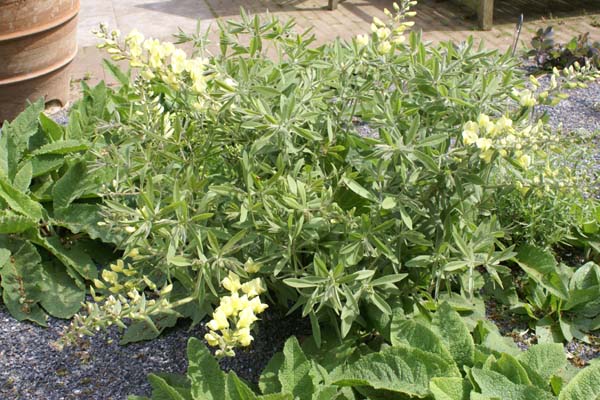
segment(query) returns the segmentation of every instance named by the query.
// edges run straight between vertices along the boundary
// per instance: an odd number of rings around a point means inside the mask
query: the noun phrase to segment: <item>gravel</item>
[[[125,400],[128,394],[149,395],[151,391],[146,375],[153,372],[185,373],[187,367],[186,344],[190,337],[203,337],[206,328],[201,324],[190,331],[184,323],[170,329],[153,341],[118,346],[119,333],[115,330],[84,339],[79,345],[59,351],[52,346],[69,322],[50,318],[47,329],[27,322],[18,322],[13,318],[0,303],[0,400],[64,400],[68,399],[89,400]],[[307,321],[292,317],[285,318],[269,309],[258,324],[255,340],[249,351],[239,351],[235,358],[224,359],[221,363],[224,370],[232,370],[249,381],[256,382],[260,372],[274,353],[282,348],[286,338],[292,335],[302,336],[310,334],[310,326]],[[595,82],[585,89],[569,90],[570,98],[551,108],[539,108],[548,111],[550,124],[557,127],[562,124],[563,132],[584,129],[600,131],[600,83]],[[566,352],[581,360],[587,361],[600,356],[599,346],[591,347],[583,343],[574,341],[566,345]],[[520,330],[521,322],[510,320],[501,322],[504,334],[514,337],[521,347],[526,347],[534,339]],[[359,126],[362,134],[369,134],[368,127]],[[594,164],[600,167],[600,160],[596,154]],[[65,122],[64,114],[59,115],[60,122]]]

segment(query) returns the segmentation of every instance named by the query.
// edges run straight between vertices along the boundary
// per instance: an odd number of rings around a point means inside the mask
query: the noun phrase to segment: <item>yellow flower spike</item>
[[[224,288],[232,293],[234,293],[238,291],[241,287],[239,276],[234,273],[230,271],[228,277],[224,278],[221,283],[221,284]]]
[[[254,322],[258,319],[255,315],[252,309],[253,308],[247,308],[243,309],[238,315],[237,328],[249,328],[252,324]]]

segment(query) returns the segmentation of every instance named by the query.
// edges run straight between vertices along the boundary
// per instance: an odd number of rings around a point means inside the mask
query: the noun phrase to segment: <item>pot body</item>
[[[0,122],[12,119],[26,107],[28,101],[35,101],[43,96],[46,102],[56,100],[64,105],[68,102],[70,80],[69,67],[77,52],[77,17],[80,5],[79,0],[0,0]]]

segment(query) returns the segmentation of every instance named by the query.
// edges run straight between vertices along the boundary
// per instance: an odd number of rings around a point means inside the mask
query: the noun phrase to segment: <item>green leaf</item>
[[[263,394],[276,393],[281,391],[281,384],[278,379],[277,375],[283,363],[284,358],[283,353],[279,352],[274,354],[262,372],[260,376],[258,385],[260,390]]]
[[[435,354],[407,346],[387,347],[377,353],[369,354],[349,365],[342,366],[332,372],[331,377],[333,383],[340,386],[365,386],[422,398],[430,395],[429,386],[430,380],[435,377],[461,377],[455,365],[448,364],[446,360]]]
[[[506,377],[498,372],[473,368],[471,373],[475,382],[479,387],[483,395],[491,397],[496,397],[503,400],[556,400],[556,398],[549,393],[537,387],[528,385],[521,385],[513,383]]]
[[[5,177],[0,176],[0,198],[4,199],[11,209],[24,215],[35,221],[39,221],[42,217],[42,206],[17,189],[9,183]]]
[[[359,196],[365,199],[369,200],[373,202],[377,202],[377,198],[370,192],[362,186],[357,182],[345,176],[341,179],[341,183],[346,185],[350,190]]]
[[[278,378],[281,385],[282,391],[293,394],[295,398],[302,400],[310,400],[314,391],[314,384],[311,372],[312,367],[310,362],[304,354],[296,338],[292,337],[285,342],[283,351],[284,359],[278,374]]]
[[[396,201],[391,197],[386,197],[381,204],[381,207],[384,209],[388,210],[394,208],[396,205]]]
[[[538,344],[531,347],[525,352],[519,355],[518,359],[521,363],[525,367],[532,371],[534,371],[542,377],[547,384],[550,378],[567,364],[567,359],[562,344],[556,343],[550,344]]]
[[[430,384],[430,389],[434,397],[434,400],[469,400],[470,398],[469,394],[472,388],[467,379],[452,377],[436,377],[431,379]]]
[[[77,152],[88,150],[91,147],[88,141],[73,139],[68,139],[46,144],[33,152],[32,152],[31,156],[50,155],[62,155]]]
[[[29,218],[15,213],[9,210],[0,210],[0,234],[16,234],[21,233],[33,228],[37,228],[37,223]]]
[[[58,170],[65,162],[65,158],[61,155],[40,155],[30,159],[32,166],[32,176],[33,178],[44,175],[50,172]]]
[[[227,400],[253,400],[258,399],[256,395],[244,382],[240,380],[234,372],[229,372],[227,375],[226,386],[227,384]]]
[[[29,189],[31,183],[33,172],[32,162],[25,162],[18,171],[15,176],[13,180],[13,184],[15,188],[21,192],[26,193]]]
[[[85,286],[81,283],[75,282],[71,276],[67,273],[64,266],[55,262],[46,262],[42,264],[43,279],[40,283],[40,288],[42,292],[40,300],[41,306],[51,315],[58,318],[68,319],[78,312],[85,299]]]
[[[128,86],[129,84],[129,77],[121,71],[119,67],[105,58],[105,59],[102,60],[103,65],[109,72],[113,77],[117,79],[122,86]]]
[[[565,300],[568,300],[568,290],[560,275],[558,273],[556,260],[551,253],[531,245],[526,245],[519,248],[517,256],[517,261],[519,265],[533,280],[541,285],[553,294]]]
[[[42,296],[41,290],[39,284],[44,279],[40,268],[41,258],[35,247],[29,242],[17,239],[4,239],[0,236],[0,248],[10,251],[11,255],[8,262],[6,262],[0,271],[3,302],[13,317],[20,321],[25,320],[30,320],[46,327],[46,318],[38,303]]]
[[[452,308],[448,302],[444,302],[438,308],[432,319],[432,323],[435,328],[437,333],[441,338],[455,361],[460,366],[466,365],[473,366],[475,347],[474,342],[469,330],[458,313]]]
[[[521,365],[517,359],[512,356],[508,354],[503,353],[498,360],[492,363],[489,369],[493,371],[497,372],[503,375],[507,378],[512,382],[516,384],[531,385],[532,383],[525,368]]]
[[[64,132],[64,128],[62,127],[53,120],[45,115],[44,113],[39,113],[39,123],[47,137],[49,142],[53,142],[58,141],[63,138]]]
[[[61,240],[58,236],[54,236],[43,238],[41,236],[36,239],[40,242],[36,243],[44,247],[62,262],[76,272],[82,277],[88,280],[92,280],[97,278],[98,272],[95,264],[90,256],[87,252],[85,245],[79,242],[72,242],[68,247],[62,244]]]
[[[148,380],[152,387],[153,388],[152,399],[171,400],[187,400],[178,390],[168,384],[163,378],[154,374],[148,374]]]
[[[421,323],[414,320],[405,320],[395,321],[393,317],[391,332],[391,342],[392,346],[406,345],[428,352],[435,354],[445,360],[448,365],[454,365],[453,357],[442,341],[441,338],[428,327]]]
[[[67,206],[80,195],[81,195],[84,190],[81,184],[86,174],[86,168],[84,162],[77,162],[69,168],[66,172],[55,184],[52,191],[54,208],[57,209]]]
[[[558,400],[600,400],[600,363],[596,362],[587,367],[577,374],[564,388],[559,395]]]
[[[225,377],[217,362],[203,343],[199,340],[195,338],[191,338],[188,342],[188,358],[189,362],[188,375],[192,385],[191,392],[193,399],[214,400],[221,400],[225,399]]]

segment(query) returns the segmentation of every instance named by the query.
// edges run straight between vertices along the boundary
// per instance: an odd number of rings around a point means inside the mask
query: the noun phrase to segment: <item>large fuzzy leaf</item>
[[[516,384],[531,385],[532,383],[526,370],[520,363],[516,358],[508,354],[504,353],[500,357],[499,359],[491,364],[489,369],[502,374],[512,382]]]
[[[534,386],[528,385],[515,384],[506,377],[498,372],[473,368],[471,373],[482,394],[486,396],[495,397],[504,400],[555,400],[554,396],[548,392]]]
[[[568,290],[565,283],[562,278],[558,273],[556,260],[551,253],[531,245],[526,245],[519,248],[517,259],[519,266],[526,272],[529,277],[556,296],[566,300],[568,299]]]
[[[29,218],[25,216],[21,215],[15,213],[10,210],[0,210],[0,234],[16,234],[21,233],[33,228],[37,228],[37,223]]]
[[[262,372],[259,379],[259,387],[260,391],[264,394],[276,393],[281,391],[281,384],[278,379],[278,373],[283,363],[284,358],[283,353],[279,352],[274,354],[265,367]]]
[[[32,153],[33,156],[48,155],[50,154],[55,155],[62,155],[70,153],[88,150],[90,146],[89,142],[83,140],[70,139],[66,140],[58,141],[46,144],[42,146],[36,150]]]
[[[465,365],[472,366],[474,361],[474,355],[475,347],[473,339],[467,327],[458,313],[447,303],[447,302],[443,302],[440,306],[437,311],[433,316],[432,323],[435,328],[437,333],[441,338],[455,361],[460,366]]]
[[[54,317],[66,319],[71,318],[81,308],[81,304],[85,299],[85,287],[83,283],[75,281],[67,272],[63,265],[55,262],[47,262],[42,264],[43,280],[39,285],[42,291],[40,303],[47,312]]]
[[[41,258],[36,249],[30,242],[14,239],[3,239],[0,235],[0,248],[10,251],[11,255],[0,271],[3,301],[12,316],[19,320],[30,320],[44,326],[46,325],[46,320],[43,312],[38,303],[42,296],[39,284],[43,278],[40,266]]]
[[[562,345],[557,343],[550,343],[548,344],[538,344],[531,347],[525,352],[519,355],[518,359],[525,368],[538,374],[543,378],[546,383],[548,382],[551,376],[555,374],[567,364],[567,359]]]
[[[190,338],[187,352],[189,363],[188,372],[188,376],[191,382],[191,394],[194,399],[213,400],[221,400],[225,399],[225,377],[218,364],[204,344],[199,340],[195,338]]]
[[[469,394],[472,388],[467,379],[452,377],[453,378],[445,377],[436,377],[431,380],[430,384],[430,388],[435,400],[469,400]]]
[[[559,400],[600,400],[600,363],[597,362],[587,367],[576,375],[564,388],[559,395]]]
[[[450,365],[455,364],[452,356],[441,339],[433,330],[421,323],[413,320],[400,320],[398,321],[394,318],[392,322],[391,332],[390,333],[392,346],[403,345],[407,345],[425,351],[436,354],[442,358]]]
[[[54,219],[53,222],[58,225],[68,228],[72,233],[86,233],[91,239],[98,239],[106,243],[120,243],[125,239],[121,234],[113,232],[110,227],[98,223],[103,221],[99,205],[93,204],[85,204],[71,203],[68,207],[55,209]]]
[[[161,377],[153,374],[149,374],[148,379],[153,389],[152,398],[154,400],[191,400],[191,397],[185,397],[175,388],[170,385]]]
[[[333,383],[342,386],[368,386],[374,388],[421,398],[430,395],[429,384],[430,380],[435,377],[461,377],[455,365],[448,364],[446,360],[435,354],[406,346],[388,347],[377,353],[370,354],[349,365],[340,367],[332,372],[331,377]]]
[[[295,337],[291,337],[285,342],[283,353],[284,358],[278,374],[278,379],[281,385],[282,392],[293,394],[295,398],[302,400],[308,400],[312,398],[315,386],[311,372],[312,366],[309,360],[307,359]]]
[[[77,162],[68,169],[67,171],[55,184],[52,191],[53,199],[53,205],[55,209],[66,207],[83,192],[81,185],[86,174],[86,168],[84,162]]]
[[[68,245],[63,245],[60,238],[56,236],[52,236],[47,238],[42,238],[41,236],[37,238],[38,245],[41,245],[49,251],[65,265],[78,273],[82,277],[88,280],[92,280],[98,277],[97,267],[88,253],[84,244],[80,242],[75,242]]]
[[[42,206],[38,203],[34,201],[28,196],[16,188],[4,177],[0,176],[0,197],[8,204],[11,209],[28,217],[33,220],[37,221],[42,218]]]
[[[257,398],[256,394],[241,380],[237,376],[234,372],[229,372],[226,379],[227,393],[227,400],[256,400]]]

